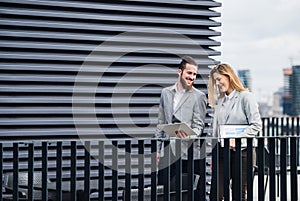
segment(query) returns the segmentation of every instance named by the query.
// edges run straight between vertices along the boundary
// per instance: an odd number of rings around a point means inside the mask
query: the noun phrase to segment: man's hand
[[[175,131],[177,137],[180,138],[190,138],[190,136],[183,131],[181,130],[177,130],[179,131]]]

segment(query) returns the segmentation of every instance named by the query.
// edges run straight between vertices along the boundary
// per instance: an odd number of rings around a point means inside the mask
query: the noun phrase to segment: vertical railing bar
[[[280,197],[282,201],[287,200],[287,186],[286,188],[287,182],[287,176],[286,172],[287,170],[286,166],[287,148],[287,139],[288,138],[285,137],[281,138],[280,149]]]
[[[112,201],[117,201],[118,199],[118,141],[114,140],[113,142],[112,140]]]
[[[33,181],[34,175],[34,145],[33,143],[29,143],[28,146],[28,201],[33,201],[34,197],[33,198],[34,192],[33,194],[34,185]]]
[[[276,131],[275,136],[278,136],[279,132],[279,121],[280,123],[279,118],[278,116],[276,119]]]
[[[175,140],[176,153],[175,158],[178,159],[175,163],[176,163],[175,166],[176,166],[175,169],[176,173],[175,174],[175,179],[176,183],[175,187],[176,195],[176,201],[182,201],[182,166],[181,149],[181,138],[180,140],[179,138]]]
[[[264,171],[265,167],[264,156],[264,138],[259,138],[258,141],[258,151],[257,156],[258,174],[258,199],[259,201],[263,201],[264,199]]]
[[[157,140],[151,140],[151,201],[157,201]]]
[[[201,147],[200,152],[200,170],[199,187],[199,191],[197,195],[200,199],[200,201],[205,201],[206,199],[206,139],[200,139],[200,143]]]
[[[56,151],[57,156],[56,159],[56,200],[58,201],[62,201],[62,142],[60,141],[58,141],[56,147],[57,150]]]
[[[247,138],[247,172],[247,201],[253,201],[253,181],[254,177],[253,172],[253,138]]]
[[[126,140],[125,143],[125,199],[126,201],[130,201],[131,199],[131,140]]]
[[[272,135],[270,136],[274,136],[275,130],[275,117],[272,117],[272,134],[271,132]]]
[[[19,152],[19,144],[17,143],[13,143],[13,199],[14,201],[18,201],[19,199],[18,188],[19,184],[18,182],[19,178],[18,172],[19,174],[19,156],[18,158]]]
[[[70,178],[71,186],[70,192],[71,194],[71,201],[75,201],[77,200],[76,191],[76,179],[77,181],[76,175],[76,171],[77,167],[76,162],[77,154],[76,152],[77,148],[76,141],[71,141],[71,171],[71,180]]]
[[[4,144],[0,143],[0,174],[1,182],[3,179],[3,175],[4,177],[3,172],[3,145]],[[3,201],[3,195],[2,197],[3,193],[3,183],[2,181],[0,184],[0,201]]]
[[[169,139],[164,141],[164,159],[162,159],[162,163],[163,163],[162,167],[164,168],[163,176],[164,184],[164,201],[170,201],[170,160],[170,141]]]
[[[270,136],[270,128],[269,130],[270,122],[270,118],[267,118],[267,136]]]
[[[99,165],[98,174],[99,174],[98,181],[98,199],[99,201],[103,201],[104,199],[104,182],[105,178],[104,171],[104,153],[105,149],[104,145],[104,141],[99,141],[98,144],[99,145],[98,152],[99,162],[98,160]]]
[[[138,169],[138,200],[144,200],[144,140],[138,140],[138,162],[139,160]]]
[[[265,124],[266,118],[263,118],[262,121],[262,136],[266,136],[266,130],[265,132],[266,128]]]
[[[289,127],[290,123],[289,117],[286,117],[286,135],[289,136],[290,135],[290,131]]]
[[[188,159],[187,163],[188,177],[188,200],[190,201],[194,201],[194,141],[193,139],[189,139],[188,142],[189,147],[188,150]]]
[[[284,124],[284,117],[281,117],[281,135],[285,135]]]
[[[237,182],[236,183],[237,190],[236,193],[236,200],[242,200],[242,160],[241,143],[241,138],[236,138],[235,141],[235,145],[236,145],[235,149],[236,149],[235,157],[236,157],[235,161],[236,169],[235,167],[236,173],[235,171],[236,175],[235,177]]]
[[[294,136],[295,135],[294,130],[295,132],[295,127],[294,120],[295,122],[295,117],[291,117],[291,136]]]
[[[298,186],[297,179],[297,160],[298,156],[297,151],[297,138],[295,137],[291,137],[290,140],[290,154],[291,154],[290,158],[291,162],[290,163],[291,167],[291,171],[290,175],[291,179],[290,181],[291,187],[291,201],[295,201],[298,200],[297,193]],[[294,154],[292,156],[292,153],[296,153]]]
[[[223,151],[224,151],[223,155],[224,161],[224,182],[223,186],[224,196],[224,201],[229,201],[230,199],[230,172],[231,168],[230,163],[230,148],[229,150],[230,144],[230,140],[231,139],[227,138],[225,139],[224,140],[224,146]]]
[[[85,164],[84,169],[84,200],[90,200],[90,161],[91,157],[90,156],[91,146],[91,142],[89,141],[85,141],[84,144],[85,149],[84,150],[84,160]]]
[[[47,185],[48,177],[48,142],[42,142],[42,199],[43,201],[47,201],[48,199],[48,183]]]
[[[211,200],[218,200],[219,198],[219,187],[218,183],[219,179],[218,180],[219,176],[219,148],[220,148],[219,144],[218,139],[212,139],[212,145],[216,145],[213,147],[212,154],[212,177],[211,188],[214,189],[210,192],[213,194],[209,196],[211,196]]]
[[[298,154],[299,157],[300,153],[300,145],[299,147],[300,143],[300,137],[299,139],[300,133],[300,117],[297,117],[297,137],[298,135],[297,141],[298,147],[297,145],[298,149],[297,151],[296,149],[296,153]],[[300,161],[298,156],[297,159],[297,165],[300,166]]]
[[[270,201],[276,200],[276,177],[275,179],[276,173],[275,152],[275,138],[273,137],[268,139],[269,155],[269,178],[270,176],[269,183],[269,195]]]

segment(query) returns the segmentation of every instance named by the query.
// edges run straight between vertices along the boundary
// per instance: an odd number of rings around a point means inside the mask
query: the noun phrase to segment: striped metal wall
[[[179,56],[187,54],[196,58],[200,65],[196,87],[207,93],[206,86],[209,69],[208,66],[217,62],[211,56],[220,55],[213,48],[220,45],[213,37],[221,34],[211,28],[221,26],[213,18],[221,15],[210,8],[222,6],[213,0],[198,1],[182,0],[168,0],[164,1],[152,0],[81,1],[77,0],[1,0],[0,15],[0,35],[1,39],[0,68],[0,135],[4,140],[6,136],[21,138],[55,138],[83,136],[90,137],[101,135],[109,137],[125,137],[129,135],[133,137],[149,137],[153,135],[156,122],[160,92],[163,87],[173,84],[176,80],[176,69],[180,60]]]

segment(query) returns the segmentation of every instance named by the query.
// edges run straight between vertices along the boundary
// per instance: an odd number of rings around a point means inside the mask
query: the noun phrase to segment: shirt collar
[[[171,90],[173,90],[177,93],[178,92],[179,93],[183,93],[187,91],[185,89],[181,91],[178,91],[177,86],[178,83],[177,82],[172,86]]]
[[[228,95],[225,94],[225,99],[230,100],[234,97],[236,90],[234,90]]]

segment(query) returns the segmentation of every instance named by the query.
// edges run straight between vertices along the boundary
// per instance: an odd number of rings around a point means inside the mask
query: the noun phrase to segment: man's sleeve
[[[200,137],[203,131],[205,125],[204,121],[205,121],[206,112],[207,104],[207,99],[204,93],[202,93],[198,96],[196,96],[196,103],[193,110],[193,115],[192,126],[191,124],[192,129],[196,132],[198,137]]]
[[[160,99],[159,109],[158,114],[158,125],[160,124],[164,124],[165,122],[164,108],[163,91],[162,92]],[[166,136],[165,132],[159,128],[158,127],[157,125],[155,136],[157,137],[155,138],[165,138]],[[157,149],[158,147],[158,151],[159,153],[162,147],[162,141],[160,140],[158,140]]]

